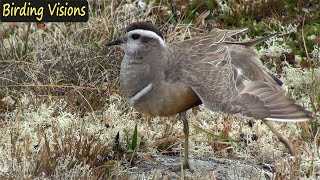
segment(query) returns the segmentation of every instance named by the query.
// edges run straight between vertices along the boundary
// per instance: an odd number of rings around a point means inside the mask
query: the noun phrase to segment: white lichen
[[[280,57],[283,53],[289,53],[291,52],[291,48],[286,44],[283,38],[279,37],[271,37],[271,38],[265,41],[266,47],[261,47],[261,49],[260,50],[256,50],[257,54],[260,56],[276,57]]]

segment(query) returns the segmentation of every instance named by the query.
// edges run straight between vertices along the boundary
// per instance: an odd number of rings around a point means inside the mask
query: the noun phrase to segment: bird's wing
[[[214,29],[212,32],[205,36],[181,42],[169,44],[169,48],[171,51],[171,62],[169,66],[168,77],[187,84],[194,90],[204,104],[211,110],[218,110],[232,114],[240,113],[246,116],[267,120],[282,121],[303,121],[312,119],[312,114],[301,106],[297,105],[293,99],[285,96],[282,88],[280,87],[281,81],[265,72],[262,64],[255,53],[247,47],[262,41],[259,39],[248,43],[244,42],[237,42],[231,37],[247,30],[224,30]],[[177,53],[178,50],[185,53]],[[248,80],[245,84],[243,80]]]
[[[243,108],[241,113],[247,116],[253,117],[258,119],[277,121],[289,122],[296,121],[306,121],[312,119],[312,113],[308,111],[303,107],[299,105],[292,99],[284,95],[284,90],[280,86],[271,84],[271,83],[260,81],[252,81],[245,85],[244,89],[240,92],[238,98],[233,100],[226,109],[227,112],[235,106],[240,106]]]
[[[262,81],[270,83],[276,85],[282,85],[282,84],[281,80],[280,80],[274,76],[266,72],[265,68],[254,51],[244,46],[240,45],[227,45],[229,48],[233,65],[246,77],[250,80],[253,81]]]
[[[232,63],[230,50],[227,45],[214,51],[204,54],[190,54],[190,57],[180,62],[181,73],[180,76],[180,80],[190,86],[197,94],[205,106],[214,111],[221,111],[232,114],[236,114],[239,113],[246,116],[260,119],[278,121],[303,121],[311,119],[312,117],[311,113],[295,103],[293,99],[285,96],[281,87],[260,80],[256,81],[249,81],[246,85],[243,81],[243,75],[239,74],[237,70]]]
[[[235,72],[232,68],[230,53],[227,46],[224,47],[216,50],[216,51],[205,54],[194,54],[189,57],[191,58],[181,61],[181,75],[180,79],[191,87],[197,94],[200,98],[203,103],[208,107],[213,110],[223,110],[229,102],[231,100],[236,98],[239,94],[238,90],[236,86],[235,76]],[[191,60],[193,59],[198,59],[198,61]]]
[[[248,48],[265,40],[277,34],[276,33],[268,36],[247,41],[236,41],[233,37],[247,32],[247,29],[231,30],[221,30],[215,28],[208,34],[203,36],[180,42],[174,43],[170,46],[178,47],[184,50],[187,48],[191,48],[191,53],[195,53],[202,55],[215,51],[221,47],[228,46],[231,58],[231,63],[247,78],[252,81],[257,81],[259,80],[271,83],[276,85],[280,85],[283,83],[278,78],[266,72],[265,68],[259,59],[255,52]]]

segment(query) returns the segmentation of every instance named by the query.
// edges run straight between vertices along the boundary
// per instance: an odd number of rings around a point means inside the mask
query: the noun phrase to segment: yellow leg
[[[186,112],[183,112],[180,114],[183,122],[183,130],[185,138],[184,147],[184,161],[183,165],[184,169],[188,169],[190,168],[189,161],[189,148],[188,150],[189,146],[189,124],[187,118]]]
[[[274,134],[279,140],[281,142],[286,146],[292,156],[296,155],[295,154],[294,149],[292,145],[286,137],[285,137],[277,131],[271,123],[270,121],[263,121]]]

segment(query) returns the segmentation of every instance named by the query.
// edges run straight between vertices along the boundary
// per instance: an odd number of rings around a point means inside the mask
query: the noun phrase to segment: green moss
[[[223,23],[224,21],[227,25],[228,26],[233,26],[237,24],[237,18],[234,16],[233,16],[226,15],[222,16]]]

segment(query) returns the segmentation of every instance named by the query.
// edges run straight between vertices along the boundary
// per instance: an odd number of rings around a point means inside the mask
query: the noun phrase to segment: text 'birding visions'
[[[0,21],[3,22],[84,22],[88,21],[88,4],[87,0],[0,0]]]

